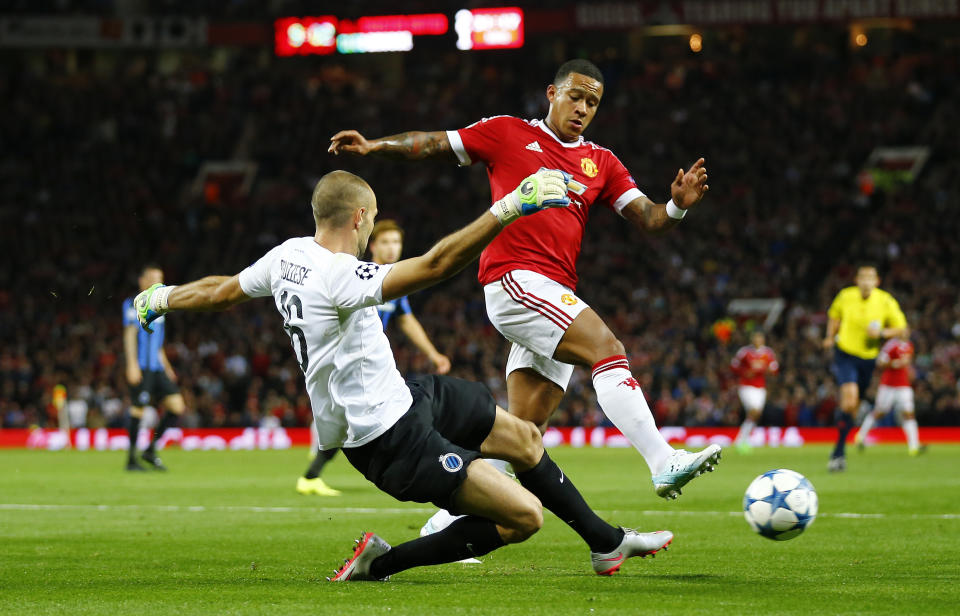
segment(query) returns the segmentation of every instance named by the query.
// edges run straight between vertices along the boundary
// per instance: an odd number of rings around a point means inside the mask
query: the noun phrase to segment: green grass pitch
[[[331,584],[325,581],[363,530],[375,530],[391,543],[413,538],[432,508],[424,505],[398,503],[369,485],[340,455],[328,468],[327,481],[345,492],[338,498],[304,497],[293,492],[294,482],[307,463],[305,450],[238,452],[164,452],[170,473],[129,474],[122,470],[123,453],[0,451],[0,614],[265,614],[550,614],[949,614],[960,608],[960,447],[942,445],[917,458],[908,458],[902,446],[877,446],[862,454],[850,452],[848,472],[832,476],[825,471],[827,448],[759,449],[749,456],[727,451],[717,471],[691,483],[679,500],[667,503],[655,497],[643,460],[632,450],[554,448],[552,455],[598,511],[611,522],[646,530],[669,528],[677,535],[671,550],[652,559],[632,559],[612,578],[593,575],[587,549],[572,531],[550,514],[541,532],[524,544],[509,546],[485,557],[482,566],[454,564],[402,572],[386,583]],[[820,494],[820,516],[804,535],[779,544],[753,534],[740,514],[743,491],[755,475],[780,466],[806,474]]]

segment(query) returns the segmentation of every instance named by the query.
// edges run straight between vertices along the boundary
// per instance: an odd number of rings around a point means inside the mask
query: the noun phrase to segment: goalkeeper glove
[[[168,304],[169,296],[176,285],[167,286],[159,283],[157,283],[137,295],[134,300],[134,307],[137,313],[138,319],[142,327],[151,334],[153,331],[149,324],[169,311]]]
[[[567,207],[571,201],[567,196],[568,183],[572,180],[570,175],[562,171],[541,168],[538,172],[525,178],[515,190],[493,204],[490,210],[504,227],[520,217],[532,214],[544,209],[554,207]]]

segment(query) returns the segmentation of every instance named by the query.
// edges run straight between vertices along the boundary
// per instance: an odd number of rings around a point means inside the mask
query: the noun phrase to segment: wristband
[[[666,212],[669,217],[678,220],[683,219],[687,212],[688,211],[677,207],[672,198],[666,203]]]
[[[521,216],[520,210],[517,204],[515,195],[511,192],[503,198],[493,203],[489,211],[499,220],[501,226],[506,226]]]
[[[168,312],[169,296],[173,289],[177,288],[177,285],[172,285],[168,286],[164,286],[157,289],[152,298],[150,309],[151,309],[162,314]]]

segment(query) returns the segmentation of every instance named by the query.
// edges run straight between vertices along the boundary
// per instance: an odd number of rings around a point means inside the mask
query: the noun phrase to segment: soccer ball
[[[818,509],[818,496],[813,486],[803,475],[788,469],[777,469],[766,472],[754,479],[747,489],[743,501],[744,517],[753,530],[764,537],[780,541],[792,539],[800,534],[814,522]]]

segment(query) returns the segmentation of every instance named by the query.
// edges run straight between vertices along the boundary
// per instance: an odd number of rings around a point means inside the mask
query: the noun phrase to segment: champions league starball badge
[[[356,268],[355,272],[356,276],[362,280],[369,280],[376,274],[379,269],[379,265],[372,263],[362,263]]]

